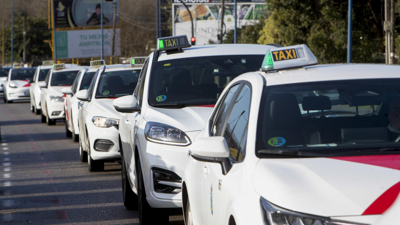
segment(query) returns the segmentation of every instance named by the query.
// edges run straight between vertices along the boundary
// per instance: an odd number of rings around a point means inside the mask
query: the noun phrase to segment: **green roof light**
[[[135,65],[135,58],[131,58],[131,65]]]
[[[274,69],[274,63],[273,65],[272,55],[270,50],[268,50],[267,54],[266,54],[264,59],[263,62],[262,66],[262,70],[269,70]]]
[[[164,49],[164,44],[163,40],[159,40],[158,43],[158,49]]]

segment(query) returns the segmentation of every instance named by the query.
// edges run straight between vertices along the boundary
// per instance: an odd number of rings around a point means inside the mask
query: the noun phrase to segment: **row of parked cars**
[[[326,225],[399,224],[400,199],[396,199],[400,192],[400,137],[400,91],[399,66],[367,65],[318,65],[318,61],[306,45],[287,46],[273,45],[220,45],[190,46],[186,35],[158,39],[158,48],[146,58],[132,58],[131,65],[105,65],[103,61],[92,62],[91,67],[58,65],[38,67],[31,83],[31,110],[42,115],[42,121],[52,126],[56,120],[65,118],[66,135],[79,143],[80,161],[87,162],[90,171],[103,170],[105,161],[121,160],[123,202],[126,208],[138,211],[140,224],[167,224],[169,214],[183,213],[185,224],[217,224]],[[35,97],[35,85],[40,86],[40,98]],[[44,79],[40,75],[42,70],[49,69]]]

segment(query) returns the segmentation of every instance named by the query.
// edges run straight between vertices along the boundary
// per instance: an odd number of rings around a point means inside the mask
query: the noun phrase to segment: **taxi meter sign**
[[[159,38],[158,41],[158,50],[163,50],[167,51],[170,50],[174,50],[184,48],[191,47],[191,44],[189,43],[186,35],[179,35],[181,36],[176,36],[164,38]]]
[[[65,69],[65,64],[55,64],[54,66],[53,64],[53,69],[56,70],[60,70]]]
[[[143,65],[145,62],[147,58],[148,57],[132,57],[131,60],[131,67]]]
[[[90,67],[100,67],[104,65],[105,65],[105,60],[93,60],[95,61],[90,61]]]
[[[302,45],[289,46],[285,47],[275,48],[268,51],[264,59],[261,69],[264,71],[279,70],[296,68],[318,64],[318,61],[314,55],[306,45],[302,44]]]
[[[47,61],[43,61],[42,64],[44,66],[48,66],[53,65],[53,61],[51,60],[45,60]]]

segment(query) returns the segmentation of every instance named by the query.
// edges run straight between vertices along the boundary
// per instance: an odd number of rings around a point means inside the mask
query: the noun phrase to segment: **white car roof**
[[[56,70],[52,69],[53,74],[54,73],[68,71],[81,71],[79,70],[86,68],[84,67],[79,67],[81,66],[77,67],[79,66],[60,70]]]
[[[118,65],[112,65],[106,66],[106,67],[105,71],[108,72],[115,71],[128,70],[137,69],[135,70],[142,69],[142,67],[140,66],[135,67],[131,67],[130,64],[120,64]]]
[[[267,86],[276,85],[311,82],[344,80],[365,79],[395,78],[400,78],[400,66],[392,65],[364,64],[330,64],[325,65],[320,65],[307,67],[299,69],[280,71],[273,73],[258,72],[265,77]]]
[[[158,61],[170,60],[175,59],[197,57],[213,56],[234,55],[265,55],[269,49],[276,48],[275,46],[268,45],[246,44],[224,44],[220,45],[211,45],[193,46],[189,48],[184,48],[182,53],[171,54],[167,55],[164,51],[159,56]]]

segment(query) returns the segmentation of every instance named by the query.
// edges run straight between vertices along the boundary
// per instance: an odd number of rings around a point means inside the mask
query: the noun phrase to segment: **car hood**
[[[111,118],[120,119],[120,113],[116,111],[113,105],[113,100],[115,99],[95,99],[94,104],[94,108],[92,109],[96,112],[93,113],[99,116],[102,116]]]
[[[51,89],[50,87],[49,92],[50,96],[62,96],[64,95],[61,90],[66,87],[71,87],[69,86],[51,86]]]
[[[30,82],[29,84],[28,80],[12,80],[8,82],[14,84],[19,88],[26,87],[30,87]]]
[[[151,122],[156,122],[165,124],[173,126],[185,132],[196,131],[202,130],[204,127],[206,122],[209,118],[210,114],[212,113],[213,107],[187,107],[176,109],[157,108],[153,108],[149,107],[146,112],[144,117],[146,121]]]
[[[383,155],[379,156],[368,156],[325,158],[277,159],[260,159],[256,166],[255,177],[255,191],[268,201],[280,207],[299,212],[310,214],[330,217],[333,216],[354,216],[378,214],[382,214],[395,200],[400,191],[400,155]]]

